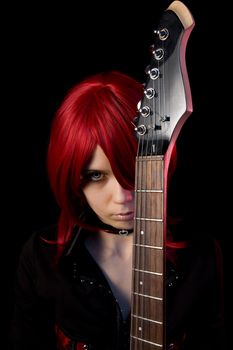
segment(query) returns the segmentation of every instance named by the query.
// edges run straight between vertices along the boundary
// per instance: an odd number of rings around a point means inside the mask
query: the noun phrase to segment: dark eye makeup
[[[104,173],[98,170],[86,170],[82,173],[81,178],[81,179],[85,181],[86,182],[91,181],[95,182],[99,181],[103,179],[105,175]]]

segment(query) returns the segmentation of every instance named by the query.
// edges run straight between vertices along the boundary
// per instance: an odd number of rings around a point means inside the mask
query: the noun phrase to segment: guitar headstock
[[[135,129],[139,142],[139,153],[141,156],[148,155],[160,155],[165,153],[172,138],[176,139],[183,124],[192,111],[192,100],[185,60],[186,45],[190,34],[195,24],[192,15],[186,6],[181,1],[174,1],[163,14],[160,20],[158,27],[154,32],[155,38],[152,48],[152,54],[151,61],[146,70],[147,78],[144,89],[144,98],[139,102],[138,109],[139,113],[136,119],[136,125]]]

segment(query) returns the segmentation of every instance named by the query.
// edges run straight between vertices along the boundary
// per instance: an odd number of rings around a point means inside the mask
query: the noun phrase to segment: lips
[[[113,217],[115,220],[122,221],[130,221],[134,219],[134,212],[132,211],[124,213],[122,213],[114,214]]]

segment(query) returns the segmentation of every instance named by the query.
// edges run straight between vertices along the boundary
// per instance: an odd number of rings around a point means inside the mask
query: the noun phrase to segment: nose
[[[113,190],[113,197],[115,202],[121,204],[125,203],[130,202],[133,200],[133,192],[122,187],[116,179],[115,180],[115,184]]]

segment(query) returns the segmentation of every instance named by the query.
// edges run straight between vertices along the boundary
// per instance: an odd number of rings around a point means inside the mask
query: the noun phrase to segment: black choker
[[[134,229],[133,228],[131,229],[119,229],[112,227],[114,226],[108,225],[100,221],[98,224],[99,227],[105,231],[112,234],[117,234],[123,236],[127,236],[132,233],[133,233]]]
[[[113,228],[109,230],[107,230],[105,229],[106,232],[114,234],[117,234],[121,236],[127,236],[132,233],[133,233],[133,228],[131,229],[126,230],[124,229],[119,229]]]

